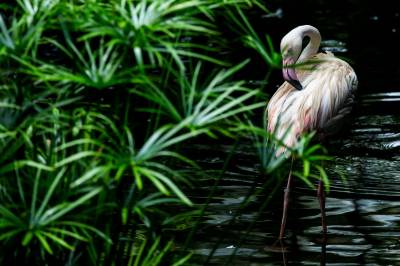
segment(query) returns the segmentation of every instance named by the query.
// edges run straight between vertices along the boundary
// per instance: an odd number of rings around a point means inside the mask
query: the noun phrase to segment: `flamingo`
[[[287,147],[294,147],[297,143],[301,134],[312,131],[316,131],[318,137],[322,140],[337,132],[343,123],[345,117],[350,113],[358,83],[356,74],[350,65],[329,52],[323,53],[317,53],[321,42],[321,36],[317,28],[309,25],[303,25],[295,28],[284,36],[280,45],[282,56],[284,82],[278,89],[270,100],[267,107],[268,125],[268,131],[275,134],[285,145],[278,150],[276,155],[287,153]],[[284,196],[283,212],[279,238],[283,239],[286,224],[292,174],[290,170]],[[324,185],[321,179],[318,186],[317,194],[321,211],[321,221],[325,240],[327,231],[325,219],[325,200]],[[307,46],[302,50],[302,44],[305,37],[310,38]],[[299,63],[307,67],[302,68],[298,67]]]

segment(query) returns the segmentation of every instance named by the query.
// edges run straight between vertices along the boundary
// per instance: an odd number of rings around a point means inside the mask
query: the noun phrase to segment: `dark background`
[[[339,53],[334,51],[335,55],[344,57],[348,60],[355,70],[359,79],[359,93],[363,94],[375,92],[400,92],[400,1],[368,1],[358,0],[336,1],[309,0],[297,1],[285,1],[271,0],[266,2],[265,6],[273,12],[281,8],[281,17],[254,17],[253,25],[255,25],[257,32],[261,34],[269,34],[275,42],[277,50],[281,38],[294,27],[305,24],[313,25],[319,29],[323,40],[335,40],[343,42],[348,51]]]

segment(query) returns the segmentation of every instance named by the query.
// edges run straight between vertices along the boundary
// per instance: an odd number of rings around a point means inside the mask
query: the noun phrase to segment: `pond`
[[[322,241],[319,207],[316,192],[297,180],[292,197],[285,239],[282,245],[276,243],[280,226],[284,180],[279,185],[251,198],[248,206],[239,212],[242,203],[254,186],[261,187],[264,182],[259,177],[257,161],[254,157],[253,146],[242,144],[236,148],[233,161],[225,172],[207,209],[208,213],[193,240],[191,246],[199,263],[210,265],[400,265],[400,65],[397,60],[400,56],[400,11],[396,4],[381,4],[377,1],[333,1],[330,5],[325,1],[271,1],[268,6],[277,15],[260,17],[254,13],[258,32],[271,34],[273,40],[279,40],[289,29],[302,24],[310,24],[319,28],[323,38],[322,49],[351,60],[360,81],[358,100],[353,113],[353,122],[350,129],[342,136],[326,145],[330,153],[336,159],[328,167],[332,183],[326,204],[328,239],[326,245]],[[203,163],[208,169],[220,169],[231,147],[222,145],[211,146],[204,144],[190,148],[204,156]],[[194,202],[204,202],[214,179],[205,180],[192,193]],[[272,92],[281,81],[278,73],[266,87]],[[259,214],[259,208],[267,201],[267,207]],[[343,173],[343,180],[338,173]]]

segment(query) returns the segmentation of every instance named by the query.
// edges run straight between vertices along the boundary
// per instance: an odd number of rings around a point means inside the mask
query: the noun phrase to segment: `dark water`
[[[315,191],[307,187],[299,180],[295,183],[283,252],[280,245],[273,245],[278,235],[281,216],[283,183],[265,209],[259,216],[259,208],[272,192],[272,187],[258,196],[252,198],[250,204],[232,221],[234,215],[255,182],[259,188],[263,183],[257,173],[257,164],[252,161],[253,157],[248,152],[254,147],[245,145],[238,147],[237,158],[224,176],[208,209],[209,213],[192,246],[199,259],[204,261],[221,237],[223,238],[208,265],[282,265],[287,264],[321,265],[321,260],[328,265],[400,265],[400,115],[361,115],[356,117],[354,125],[346,138],[331,144],[332,146],[340,144],[340,148],[331,147],[335,152],[335,162],[328,166],[332,180],[331,189],[326,202],[326,211],[328,227],[328,240],[326,246],[322,246],[319,207]],[[210,167],[221,164],[228,147],[214,147],[213,151],[205,145],[197,147],[198,150],[207,149],[216,156],[204,160]],[[255,223],[248,235],[238,247],[234,260],[228,263],[228,259],[249,225]],[[197,195],[207,195],[212,184],[212,180],[197,188]],[[339,177],[338,173],[344,173],[346,182]],[[203,201],[204,197],[198,196],[194,200]],[[397,124],[397,132],[393,129]]]
[[[276,186],[276,192],[273,184],[259,195],[250,198],[250,204],[236,216],[235,214],[254,185],[259,189],[265,181],[260,179],[253,146],[244,144],[237,147],[233,163],[224,175],[208,208],[208,213],[193,240],[191,246],[200,264],[219,265],[400,265],[400,66],[399,9],[394,1],[349,1],[332,1],[322,1],[271,1],[269,6],[272,11],[278,10],[278,17],[261,18],[257,30],[261,33],[270,33],[274,39],[279,40],[285,32],[298,25],[309,24],[318,27],[323,36],[323,49],[332,51],[351,60],[360,81],[358,101],[353,114],[354,120],[349,131],[345,135],[329,144],[328,149],[335,159],[328,167],[332,182],[326,205],[328,236],[326,245],[322,244],[319,207],[315,192],[299,181],[295,182],[287,227],[287,236],[282,246],[275,243],[279,232],[284,181]],[[205,154],[203,164],[208,169],[219,170],[231,146],[203,144],[192,148],[201,154]],[[194,202],[204,202],[214,181],[206,178],[193,192]],[[265,201],[269,201],[267,207],[259,214],[259,209]],[[268,87],[273,88],[281,82],[278,77],[276,83],[272,82]],[[210,251],[215,250],[213,257],[209,258]],[[338,173],[345,175],[345,183]],[[230,258],[235,250],[236,256]]]

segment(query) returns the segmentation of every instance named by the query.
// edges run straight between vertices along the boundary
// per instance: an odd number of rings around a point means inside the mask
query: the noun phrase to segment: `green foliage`
[[[234,74],[246,64],[220,69],[231,63],[218,56],[223,38],[215,22],[217,13],[229,6],[248,7],[256,1],[185,1],[181,0],[161,1],[69,1],[19,0],[0,14],[0,61],[1,65],[0,146],[0,198],[0,240],[3,250],[0,259],[4,263],[17,260],[22,262],[30,260],[38,264],[56,259],[62,263],[74,262],[98,264],[107,263],[116,259],[119,230],[130,224],[146,228],[151,250],[159,250],[157,255],[139,253],[133,263],[155,265],[161,263],[171,250],[172,242],[161,246],[159,238],[154,238],[158,226],[171,226],[186,220],[184,213],[169,213],[161,210],[169,205],[193,205],[182,189],[190,184],[190,179],[181,168],[184,164],[198,169],[197,164],[178,151],[180,146],[201,135],[216,137],[221,133],[230,135],[230,124],[239,122],[245,114],[264,105],[260,103],[251,103],[260,91],[246,88],[245,82],[233,80]],[[206,77],[200,73],[204,63],[216,68]],[[182,264],[190,257],[184,256],[176,261],[176,265]],[[196,65],[191,76],[192,62]]]
[[[162,265],[164,257],[170,252],[173,247],[173,242],[169,241],[164,247],[160,247],[160,238],[157,238],[149,247],[147,241],[148,240],[144,240],[139,247],[133,245],[131,249],[130,257],[127,265],[132,266],[130,265],[136,266],[140,265],[145,266],[153,266]],[[184,265],[191,258],[192,254],[189,254],[185,256],[171,264],[173,266],[177,266]]]
[[[298,177],[302,180],[308,185],[312,188],[314,188],[314,185],[310,179],[322,180],[325,186],[327,191],[329,191],[330,184],[328,176],[323,166],[324,162],[332,160],[333,158],[327,155],[327,151],[324,147],[319,144],[313,144],[311,143],[313,136],[314,138],[315,133],[311,133],[309,134],[305,134],[300,140],[297,145],[294,149],[293,154],[297,160],[301,161],[303,170],[302,172],[294,171],[293,174]]]

